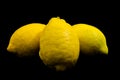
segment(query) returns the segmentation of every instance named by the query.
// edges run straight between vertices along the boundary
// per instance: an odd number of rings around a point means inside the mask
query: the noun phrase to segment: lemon
[[[79,42],[79,38],[78,38],[76,33],[73,30],[70,24],[67,23],[64,19],[60,19],[60,17],[52,17],[49,21],[48,23],[43,31],[43,32],[40,39],[40,48],[39,55],[44,64],[48,66],[48,67],[57,71],[66,71],[64,70],[69,69],[74,66],[77,61],[77,60],[79,56],[79,48],[80,50]]]
[[[38,23],[31,23],[27,24],[23,26],[22,26],[15,31],[12,35],[9,41],[9,43],[7,47],[7,51],[14,53],[20,57],[27,56],[31,56],[35,54],[37,52],[39,52],[39,39],[43,30],[45,26],[44,24]]]
[[[80,45],[81,52],[85,54],[90,54],[90,55],[95,53],[108,54],[108,48],[105,35],[104,35],[102,31],[96,27],[91,25],[85,24],[76,24],[72,26],[76,33],[77,33],[81,44]]]

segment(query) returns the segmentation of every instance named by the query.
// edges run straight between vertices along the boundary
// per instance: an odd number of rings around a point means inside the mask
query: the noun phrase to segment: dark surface
[[[100,55],[88,56],[81,54],[77,63],[76,66],[69,70],[62,72],[56,72],[50,69],[43,64],[38,55],[34,56],[35,57],[23,58],[19,58],[11,53],[7,52],[7,50],[6,49],[10,38],[13,32],[20,27],[26,24],[36,22],[47,24],[47,23],[51,17],[55,17],[53,16],[42,16],[38,15],[26,16],[22,16],[18,15],[14,16],[13,15],[11,15],[6,16],[1,16],[1,22],[0,22],[2,25],[0,31],[0,68],[1,78],[4,74],[5,77],[3,78],[16,78],[14,79],[21,78],[29,78],[40,79],[40,80],[43,78],[44,80],[47,79],[54,80],[52,79],[61,80],[65,79],[70,80],[80,80],[81,78],[85,79],[88,78],[93,78],[97,79],[101,78],[104,79],[104,77],[112,77],[113,65],[113,60],[112,56],[113,52],[112,47],[112,18],[109,16],[100,16],[102,15],[96,16],[59,16],[62,18],[72,25],[75,24],[79,23],[83,23],[90,24],[99,28],[105,35],[107,40],[107,44],[109,49],[109,55]]]

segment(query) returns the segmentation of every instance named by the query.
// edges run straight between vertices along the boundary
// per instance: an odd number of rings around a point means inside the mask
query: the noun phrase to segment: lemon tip
[[[108,55],[108,51],[109,53],[108,48],[106,45],[105,47],[101,48],[101,52],[104,54]]]
[[[12,44],[9,44],[7,47],[7,51],[12,52],[13,52],[14,48]]]
[[[57,72],[58,71],[63,71],[67,68],[65,66],[61,65],[57,65],[55,67]]]
[[[61,19],[59,18],[61,17],[57,16],[58,19]]]

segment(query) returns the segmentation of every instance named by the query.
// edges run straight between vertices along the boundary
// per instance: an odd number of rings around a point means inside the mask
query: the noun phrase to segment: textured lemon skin
[[[102,32],[103,31],[99,31],[101,30],[99,29],[94,26],[86,24],[76,24],[72,26],[73,30],[77,33],[81,44],[80,45],[81,52],[85,54],[90,54],[90,55],[95,53],[108,54],[108,48],[105,36]]]
[[[39,52],[39,40],[42,32],[45,26],[44,24],[38,23],[29,23],[31,24],[27,24],[23,26],[22,26],[15,31],[12,35],[10,39],[9,43],[7,47],[7,51],[11,52],[19,56],[20,57],[27,56],[31,56],[35,54],[37,53],[35,52]]]
[[[79,40],[79,38],[78,38],[76,33],[73,30],[70,24],[66,23],[67,22],[63,19],[58,18],[54,17],[50,19],[43,32],[40,39],[40,50],[39,54],[41,59],[43,60],[44,64],[48,65],[50,67],[54,68],[58,71],[63,71],[72,66],[74,66],[77,61],[77,60],[79,56],[79,50],[80,48],[79,43],[80,45]]]

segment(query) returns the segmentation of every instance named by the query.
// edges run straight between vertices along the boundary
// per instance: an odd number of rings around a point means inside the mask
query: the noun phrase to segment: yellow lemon
[[[35,54],[37,53],[35,52],[39,52],[39,39],[43,30],[45,26],[44,24],[38,23],[29,23],[31,24],[27,24],[21,27],[14,32],[11,37],[7,48],[7,51],[14,53],[19,56],[21,57],[26,56],[31,56]]]
[[[101,31],[97,28],[94,26],[86,24],[76,24],[72,26],[76,33],[77,33],[81,44],[80,45],[81,52],[87,54],[91,54],[89,55],[96,53],[108,54],[108,48],[105,36],[102,32],[103,31]]]
[[[43,31],[43,32],[40,39],[40,48],[39,55],[44,64],[57,71],[63,71],[69,68],[69,69],[74,66],[78,59],[79,55],[79,48],[80,50],[79,43],[79,38],[78,38],[76,33],[73,30],[70,24],[69,24],[63,19],[58,18],[60,17],[52,17],[49,21],[48,23]]]

